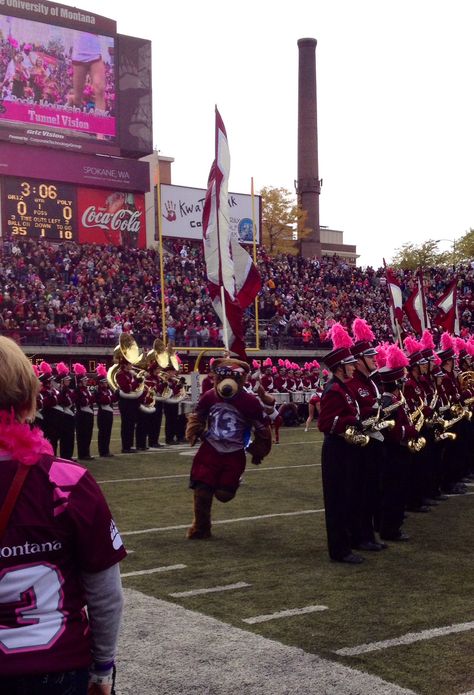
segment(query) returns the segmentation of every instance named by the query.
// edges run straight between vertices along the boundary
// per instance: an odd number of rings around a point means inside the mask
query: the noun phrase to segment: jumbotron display
[[[152,153],[151,96],[151,41],[117,34],[115,20],[52,2],[19,2],[0,0],[0,139],[16,144],[54,147],[71,151],[139,157]]]
[[[75,186],[66,184],[44,181],[12,178],[7,177],[4,184],[3,209],[6,234],[13,237],[43,238],[57,241],[70,241],[76,239],[77,222],[76,217],[76,199]]]

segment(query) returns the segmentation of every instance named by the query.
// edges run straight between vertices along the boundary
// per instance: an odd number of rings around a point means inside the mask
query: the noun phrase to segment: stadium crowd
[[[155,337],[161,335],[161,291],[159,255],[155,249],[134,249],[126,247],[50,243],[43,240],[6,240],[0,250],[0,331],[23,344],[116,345],[121,332],[133,332],[140,344],[151,346]],[[337,321],[348,327],[357,315],[369,321],[378,340],[391,339],[391,328],[388,309],[389,301],[384,269],[352,267],[339,257],[309,259],[283,254],[270,258],[261,246],[257,256],[263,284],[259,299],[260,346],[267,349],[296,348],[325,348],[329,345],[327,335],[332,324]],[[222,334],[207,291],[204,261],[201,245],[174,241],[168,244],[163,255],[164,288],[168,342],[185,347],[209,347],[222,345]],[[457,266],[459,314],[462,334],[474,330],[474,262]],[[435,304],[454,276],[451,266],[425,269],[426,296],[429,314],[435,314]],[[412,270],[396,270],[405,298],[410,292],[415,280]],[[255,314],[252,306],[246,315],[247,343],[255,344]]]

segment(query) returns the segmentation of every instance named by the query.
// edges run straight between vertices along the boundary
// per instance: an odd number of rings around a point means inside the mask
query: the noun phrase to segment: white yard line
[[[161,572],[174,571],[172,570],[183,569],[187,566],[183,564],[175,564],[177,565],[164,566],[156,568],[149,569],[125,573],[121,573],[121,577],[128,577],[135,576],[152,574]]]
[[[474,621],[458,624],[456,624],[444,627],[425,630],[418,632],[408,633],[398,638],[363,644],[358,646],[339,649],[334,653],[341,656],[354,656],[375,651],[381,650],[392,647],[415,643],[416,642],[452,634],[464,632],[474,629]]]
[[[184,474],[178,474],[158,476],[141,477],[118,479],[97,480],[99,484],[111,483],[132,482],[155,480],[175,479],[184,478],[189,478],[189,473]],[[321,463],[317,463],[313,464],[301,464],[288,466],[258,467],[247,468],[245,473],[254,473],[258,472],[262,473],[268,471],[293,469],[296,468],[321,467]]]
[[[244,588],[252,586],[251,584],[244,582],[236,582],[238,583],[207,588],[191,590],[182,592],[171,593],[169,594],[171,597],[178,598],[187,597],[219,592]]]
[[[319,605],[313,605],[301,608],[289,609],[269,614],[257,616],[241,620],[245,623],[250,625],[293,616],[329,610],[327,606]]]
[[[214,526],[217,525],[251,521],[282,517],[289,517],[310,514],[323,513],[324,509],[312,509],[293,512],[282,513],[278,513],[263,515],[230,519],[224,520],[216,520],[212,522]],[[187,529],[189,526],[189,522],[188,524],[159,527],[130,531],[121,532],[120,536],[128,536],[173,530]]]

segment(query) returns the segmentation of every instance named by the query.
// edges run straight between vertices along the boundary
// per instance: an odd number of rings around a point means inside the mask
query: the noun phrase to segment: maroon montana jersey
[[[78,464],[44,454],[30,470],[0,542],[0,672],[2,676],[64,671],[87,667],[91,661],[91,646],[81,579],[81,572],[94,573],[107,569],[123,559],[126,553],[107,504],[97,484],[89,472]],[[12,481],[17,465],[13,460],[0,458],[0,506]]]
[[[251,428],[266,430],[265,418],[261,403],[255,396],[244,391],[239,391],[232,399],[224,399],[219,396],[216,390],[212,389],[204,393],[197,404],[195,412],[201,420],[208,420],[208,429],[204,436],[208,443],[221,453],[228,453],[244,449],[248,442]]]

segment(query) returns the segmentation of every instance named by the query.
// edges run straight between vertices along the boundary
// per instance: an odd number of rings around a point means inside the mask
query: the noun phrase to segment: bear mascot
[[[213,361],[211,371],[215,386],[202,395],[193,413],[189,416],[186,431],[186,438],[193,447],[198,440],[203,440],[193,460],[190,476],[190,487],[194,492],[194,520],[186,535],[191,539],[202,539],[211,537],[211,508],[214,497],[221,502],[227,502],[234,498],[246,465],[246,451],[252,456],[252,463],[258,465],[271,449],[271,432],[261,404],[255,396],[245,391],[244,387],[250,370],[246,362],[230,358],[221,358]],[[253,441],[249,441],[253,432]]]

